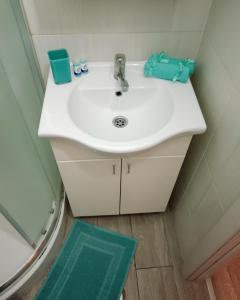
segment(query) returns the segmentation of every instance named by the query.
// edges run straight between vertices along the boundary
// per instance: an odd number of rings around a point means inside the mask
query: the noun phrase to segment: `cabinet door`
[[[115,215],[119,214],[120,181],[121,163],[120,159],[110,160],[75,161],[71,162],[59,162],[58,165],[65,187],[72,211],[74,216],[83,216],[106,215]]]
[[[124,214],[152,212],[161,212],[165,210],[173,188],[176,180],[184,158],[185,157],[165,157],[141,158],[123,159],[122,170],[122,181],[121,200],[120,213]]]

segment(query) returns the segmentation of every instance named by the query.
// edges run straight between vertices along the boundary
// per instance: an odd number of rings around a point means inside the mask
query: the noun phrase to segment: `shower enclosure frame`
[[[11,287],[14,283],[24,275],[43,254],[46,250],[48,246],[49,241],[50,241],[52,236],[55,232],[57,226],[59,222],[61,213],[64,208],[65,204],[65,197],[60,200],[60,203],[59,208],[53,216],[54,217],[49,219],[49,227],[47,227],[47,231],[40,240],[38,244],[36,246],[32,255],[20,269],[10,278],[4,284],[0,286],[0,300],[1,298],[1,294],[6,290]]]

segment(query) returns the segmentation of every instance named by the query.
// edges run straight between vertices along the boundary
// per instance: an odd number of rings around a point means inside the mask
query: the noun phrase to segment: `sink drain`
[[[122,128],[127,126],[128,122],[127,118],[122,116],[118,116],[114,118],[112,122],[114,126],[118,128]]]

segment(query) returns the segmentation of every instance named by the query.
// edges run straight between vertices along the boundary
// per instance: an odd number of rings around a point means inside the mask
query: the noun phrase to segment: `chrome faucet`
[[[114,77],[115,79],[120,81],[121,87],[122,92],[124,92],[128,91],[129,85],[127,81],[125,79],[125,70],[126,58],[125,54],[117,54],[115,55],[114,64]]]

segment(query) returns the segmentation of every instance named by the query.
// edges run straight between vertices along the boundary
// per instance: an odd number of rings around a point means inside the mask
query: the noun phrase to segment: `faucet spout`
[[[124,79],[121,75],[118,77],[118,81],[120,81],[120,84],[122,92],[127,92],[129,88],[129,85],[127,80],[125,80],[125,77]]]
[[[125,78],[125,70],[126,58],[125,54],[117,54],[115,55],[114,66],[114,78],[119,81],[120,81],[121,88],[122,92],[124,92],[128,91],[129,85],[126,79]]]

